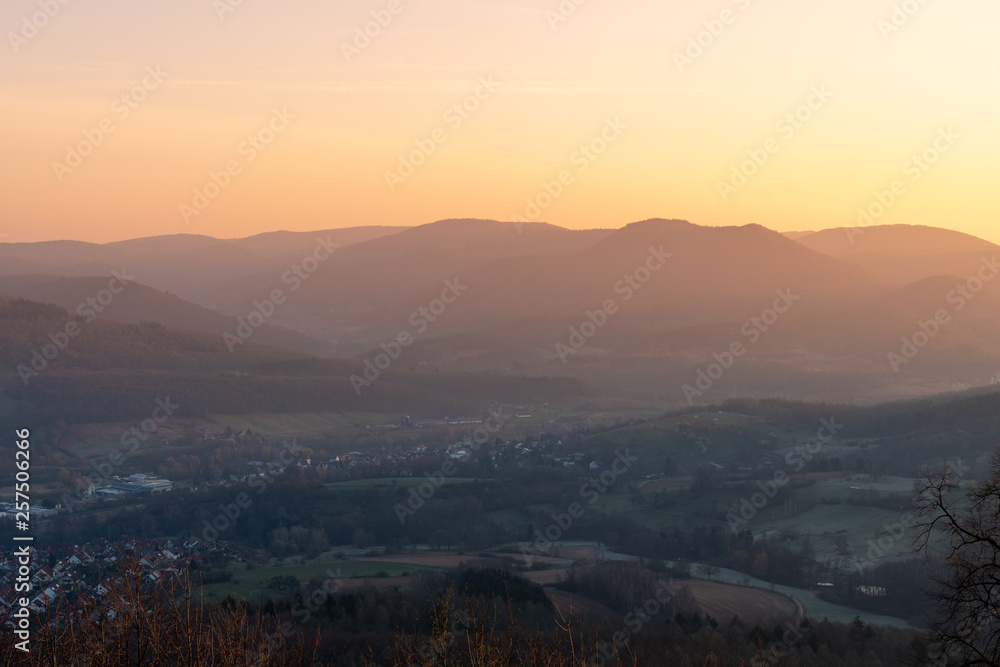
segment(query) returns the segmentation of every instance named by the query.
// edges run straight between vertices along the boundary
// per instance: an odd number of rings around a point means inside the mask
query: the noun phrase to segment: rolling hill
[[[0,247],[0,289],[71,308],[114,267],[134,266],[141,285],[106,314],[129,323],[152,321],[171,327],[221,333],[278,287],[288,297],[253,340],[293,350],[370,362],[390,341],[409,340],[395,366],[416,373],[487,373],[550,378],[574,377],[615,394],[682,405],[693,399],[707,402],[739,394],[863,402],[951,391],[989,382],[1000,370],[1000,352],[992,334],[1000,325],[1000,281],[993,281],[995,245],[968,235],[935,228],[903,226],[781,234],[759,225],[708,227],[681,220],[649,219],[614,229],[572,230],[541,223],[523,225],[487,220],[455,219],[408,228],[352,228],[316,233],[277,232],[233,241],[186,235],[99,245],[62,242]],[[924,342],[920,326],[943,310],[947,320]],[[915,335],[921,344],[916,354],[894,361]],[[335,243],[341,246],[321,259],[312,250]],[[83,278],[54,278],[55,273],[91,277]]]
[[[131,283],[106,305],[87,303],[107,287],[108,279],[104,277],[76,277],[33,275],[0,276],[0,293],[39,302],[55,304],[74,314],[81,312],[93,313],[96,317],[128,323],[155,322],[174,328],[220,334],[236,331],[237,320],[183,300],[172,294],[160,291],[138,283]],[[329,343],[310,338],[293,330],[264,324],[255,331],[254,338],[257,342],[322,356],[330,356],[334,350]]]
[[[955,275],[967,277],[974,275],[984,256],[991,257],[1000,250],[1000,246],[964,233],[934,227],[903,225],[889,225],[857,228],[835,228],[812,233],[795,239],[799,244],[821,253],[860,266],[877,278],[897,288],[937,275]]]
[[[574,380],[418,373],[395,367],[385,370],[358,392],[351,376],[365,376],[365,365],[353,360],[327,359],[248,341],[232,354],[220,335],[178,330],[154,323],[131,324],[70,315],[61,307],[0,295],[0,382],[7,414],[39,423],[61,421],[70,423],[120,421],[147,417],[156,399],[168,396],[181,405],[179,416],[260,412],[283,413],[325,411],[453,414],[476,412],[495,402],[548,401],[595,395],[593,390]]]
[[[69,241],[3,244],[0,248],[0,275],[39,274],[49,275],[106,276],[113,270],[128,267],[141,283],[176,294],[185,300],[222,310],[239,302],[242,295],[255,293],[242,287],[250,282],[274,283],[294,263],[311,254],[319,238],[329,243],[345,246],[400,232],[404,227],[356,227],[312,232],[276,232],[240,239],[223,240],[201,235],[184,234],[136,239],[106,244],[97,244]]]

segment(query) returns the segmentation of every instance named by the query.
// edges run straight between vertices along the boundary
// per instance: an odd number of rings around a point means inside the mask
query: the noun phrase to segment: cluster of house
[[[229,440],[233,441],[242,440],[248,438],[255,438],[260,441],[260,437],[258,434],[254,434],[251,430],[245,430],[233,431],[231,430],[227,432],[204,433],[200,437],[201,440],[220,440],[224,441]]]
[[[0,627],[18,605],[18,599],[26,596],[30,601],[30,609],[40,613],[58,600],[62,603],[79,604],[88,596],[92,599],[105,597],[120,582],[122,561],[137,557],[143,578],[151,585],[167,577],[178,577],[191,563],[207,561],[223,547],[212,543],[193,539],[180,544],[167,539],[149,540],[128,540],[122,538],[114,542],[99,538],[82,545],[75,545],[57,550],[51,547],[33,550],[30,577],[31,591],[23,592],[17,588],[19,564],[11,547],[0,545]]]
[[[528,461],[534,459],[544,463],[566,467],[582,466],[594,470],[603,466],[602,462],[580,452],[570,452],[558,451],[564,444],[562,440],[547,441],[541,440],[527,440],[522,442],[506,441],[491,451],[491,457],[494,463],[502,456],[512,461],[519,467],[525,467]]]
[[[358,469],[365,472],[361,474],[412,476],[414,471],[429,461],[437,464],[446,458],[459,462],[469,462],[477,452],[487,451],[494,466],[503,458],[523,468],[530,459],[567,467],[582,465],[595,469],[601,466],[600,461],[594,461],[582,453],[561,453],[557,448],[563,445],[562,441],[542,441],[529,439],[522,441],[508,440],[498,444],[491,443],[482,448],[459,441],[448,446],[431,448],[418,441],[400,444],[392,447],[373,448],[367,451],[351,451],[336,456],[316,458],[305,457],[289,462],[287,466],[278,461],[246,461],[247,470],[242,474],[211,480],[190,488],[194,491],[206,491],[213,487],[228,486],[250,481],[260,476],[275,477],[285,473],[286,467],[299,468],[307,467],[319,470],[338,469]]]
[[[358,466],[370,466],[404,476],[411,474],[410,466],[415,460],[431,458],[439,460],[447,458],[459,462],[468,462],[480,448],[459,442],[443,448],[430,449],[422,444],[405,445],[379,451],[351,452],[318,463],[318,467],[354,468]],[[523,468],[529,459],[536,458],[544,462],[569,467],[579,465],[589,466],[592,470],[600,466],[600,462],[592,460],[583,453],[563,453],[556,451],[556,447],[561,446],[563,441],[543,442],[537,440],[521,441],[508,440],[497,445],[490,444],[487,450],[492,463],[496,465],[502,457]]]
[[[385,474],[408,476],[413,474],[414,463],[450,459],[459,462],[469,461],[480,448],[462,442],[454,443],[445,447],[430,448],[419,442],[414,442],[364,451],[353,451],[326,458],[303,458],[288,464],[292,467],[311,467],[319,470],[332,469],[367,469]],[[528,459],[533,458],[566,466],[593,463],[583,453],[559,454],[554,449],[563,442],[544,442],[529,439],[523,442],[508,440],[498,445],[491,444],[486,448],[494,465],[502,457],[512,460],[522,467]],[[200,490],[219,485],[228,485],[263,475],[274,476],[281,475],[286,468],[278,462],[247,461],[249,471],[245,474],[202,484],[193,490]]]

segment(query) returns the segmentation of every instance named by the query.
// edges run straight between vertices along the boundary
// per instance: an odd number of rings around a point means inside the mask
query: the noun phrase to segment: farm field
[[[768,623],[796,617],[803,610],[796,602],[786,595],[762,589],[694,579],[688,579],[675,582],[690,589],[702,613],[708,614],[721,623],[728,623],[734,616],[738,616],[745,622],[756,624]],[[621,614],[598,602],[582,595],[546,587],[545,592],[556,606],[564,613],[572,612],[574,617],[586,616],[610,618],[623,618]]]
[[[357,578],[358,582],[371,580],[388,584],[388,580],[395,578],[409,579],[409,575],[419,570],[435,570],[444,569],[448,566],[429,567],[425,565],[361,559],[355,560],[343,560],[321,557],[303,564],[293,563],[274,565],[247,570],[245,564],[235,563],[228,568],[232,573],[232,581],[204,586],[204,594],[210,598],[221,598],[228,594],[238,598],[259,593],[263,599],[286,597],[288,592],[270,590],[265,587],[275,577],[295,576],[300,582],[307,582],[312,579],[345,578],[343,585],[358,584],[346,578]],[[375,576],[383,572],[388,576]]]
[[[406,554],[383,556],[361,557],[355,561],[374,564],[401,565],[411,565],[426,568],[457,568],[463,563],[477,558],[471,555],[448,553],[430,552],[428,553]]]
[[[652,493],[662,491],[671,491],[689,488],[694,485],[694,478],[690,476],[684,477],[674,477],[649,480],[640,483],[638,487],[640,491]]]
[[[389,491],[401,488],[417,487],[429,481],[425,476],[413,477],[379,478],[344,481],[325,484],[324,488],[331,492],[352,492],[369,489],[376,489]],[[489,481],[488,478],[478,480],[471,478],[445,477],[441,484],[448,485]]]
[[[562,582],[569,573],[569,569],[556,569],[552,570],[540,570],[517,573],[526,579],[542,586],[550,586]]]
[[[248,571],[241,568],[238,577],[234,570],[234,579],[252,579],[265,582],[276,576],[296,576],[301,582],[316,578],[367,576],[373,576],[380,572],[385,572],[391,575],[399,575],[421,569],[435,569],[419,565],[410,565],[398,563],[382,563],[353,560],[333,561],[319,559],[303,564],[288,564],[279,566],[263,567]]]
[[[688,585],[702,612],[708,614],[720,622],[728,622],[736,615],[746,622],[759,623],[794,617],[801,611],[794,600],[785,595],[757,588],[694,579],[675,582],[679,585]]]
[[[913,478],[908,477],[888,476],[873,478],[869,475],[863,474],[851,474],[838,481],[838,486],[844,486],[855,487],[863,489],[873,489],[886,492],[911,492],[913,489]]]
[[[722,583],[740,584],[745,580],[752,586],[781,593],[801,603],[807,617],[817,620],[827,620],[848,624],[856,617],[871,625],[905,628],[911,626],[908,622],[899,618],[871,613],[827,602],[818,598],[813,592],[780,585],[775,585],[734,570],[722,568],[716,579]],[[692,572],[698,572],[695,567]]]
[[[383,556],[359,557],[357,561],[376,563],[390,563],[412,565],[429,568],[453,568],[458,567],[463,563],[480,559],[480,555],[472,554],[460,554],[448,552],[419,552],[408,554],[398,554]],[[533,563],[556,564],[565,565],[567,560],[576,557],[568,555],[563,557],[538,555],[531,558]],[[515,561],[524,562],[526,558],[522,553],[506,553],[498,552],[490,555],[499,558],[509,558]],[[571,549],[569,546],[561,549]]]
[[[596,601],[579,594],[545,587],[546,594],[558,610],[568,618],[578,619],[583,618],[598,619],[619,617],[620,615],[612,609]]]
[[[886,524],[891,526],[900,522],[906,513],[865,506],[825,503],[791,516],[772,519],[764,512],[756,519],[751,519],[746,526],[757,535],[768,535],[790,531],[797,533],[800,539],[808,537],[817,559],[821,561],[838,560],[849,556],[851,552],[844,552],[837,544],[845,544],[852,548],[854,554],[864,554],[869,548],[868,541],[886,535]],[[886,558],[912,557],[910,538],[905,535],[901,539],[895,539],[886,553]]]

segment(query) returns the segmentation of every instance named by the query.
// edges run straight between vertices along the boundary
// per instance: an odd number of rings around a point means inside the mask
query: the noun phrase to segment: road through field
[[[872,613],[824,601],[818,598],[814,592],[782,585],[774,585],[741,572],[720,567],[720,574],[713,577],[713,580],[742,586],[744,579],[749,580],[749,587],[763,588],[784,594],[800,602],[808,617],[817,620],[827,620],[843,623],[850,623],[855,617],[859,617],[866,623],[870,625],[904,628],[911,627],[910,623],[904,619]],[[706,578],[699,574],[697,564],[692,564],[693,577]]]
[[[714,575],[711,580],[743,586],[745,579],[750,586],[778,592],[793,598],[802,604],[808,617],[818,620],[827,619],[842,623],[849,623],[857,616],[870,625],[904,628],[912,627],[908,621],[894,617],[872,613],[820,600],[813,591],[770,583],[738,571],[720,567],[718,575]],[[602,551],[603,558],[611,560],[639,560],[634,556],[607,551]],[[693,577],[700,579],[708,579],[700,573],[699,563],[684,563],[689,566]]]

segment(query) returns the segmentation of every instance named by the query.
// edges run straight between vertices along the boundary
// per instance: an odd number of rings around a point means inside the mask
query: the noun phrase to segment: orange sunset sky
[[[858,209],[878,202],[877,192],[898,189],[876,222],[926,224],[961,230],[999,242],[997,190],[1000,104],[1000,6],[990,0],[838,0],[716,0],[696,3],[665,0],[60,0],[5,0],[0,7],[0,128],[0,238],[8,242],[69,238],[100,242],[178,232],[233,238],[276,229],[303,230],[373,224],[415,225],[453,216],[511,220],[517,215],[573,228],[614,227],[649,217],[685,218],[706,225],[758,223],[783,231],[858,224]],[[413,154],[421,166],[400,170],[400,157]],[[743,183],[732,170],[753,172]],[[601,154],[579,152],[591,142]],[[925,152],[932,165],[912,161]]]

